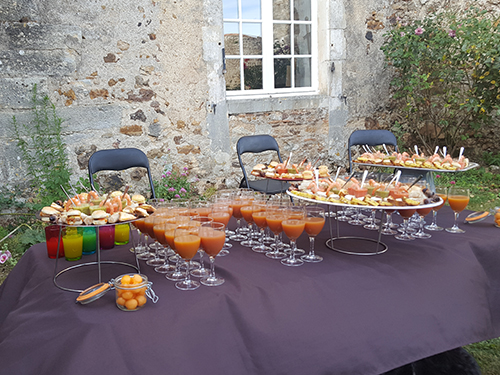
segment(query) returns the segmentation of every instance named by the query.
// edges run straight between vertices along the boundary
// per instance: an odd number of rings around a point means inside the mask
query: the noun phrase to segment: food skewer
[[[393,182],[397,179],[399,180],[399,176],[401,175],[401,170],[398,170],[387,186],[386,189],[387,190]]]
[[[129,185],[126,185],[124,192],[120,199],[121,200],[123,200],[125,195],[126,195],[129,189]]]
[[[406,189],[408,190],[421,180],[423,177],[423,175],[419,175],[411,185],[408,185],[410,186]]]
[[[66,191],[62,185],[60,185],[61,188],[69,200],[70,200],[74,207],[78,206],[76,204]]]
[[[388,156],[390,155],[388,150],[385,144],[383,144],[383,147],[385,151]]]
[[[89,192],[87,188],[83,185],[81,181],[79,181],[80,186],[85,190],[85,192],[89,193],[87,192]]]
[[[339,166],[337,169],[334,180],[333,181],[333,182],[337,182],[336,181],[339,175],[341,167]]]
[[[340,190],[344,188],[347,184],[353,177],[355,173],[356,172],[352,172],[351,174],[344,184],[340,189]]]
[[[414,145],[415,154],[418,155],[419,155],[419,153],[418,146],[416,145]]]
[[[464,151],[464,147],[461,147],[460,150],[458,159],[460,162],[460,160],[462,156]]]
[[[313,169],[314,168],[316,164],[317,164],[321,157],[322,156],[319,156],[316,161],[312,164]]]
[[[361,185],[360,183],[360,188],[362,188],[365,182],[368,172],[368,170],[365,170],[363,173],[362,178]]]
[[[71,184],[70,182],[69,184],[74,195],[78,200],[81,204],[82,203],[77,193],[76,192],[76,191],[72,185]]]

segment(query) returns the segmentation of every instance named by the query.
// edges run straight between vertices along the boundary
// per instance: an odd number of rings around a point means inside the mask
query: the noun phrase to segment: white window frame
[[[243,90],[226,90],[226,96],[230,99],[234,99],[267,97],[283,97],[301,95],[314,95],[318,93],[318,27],[317,0],[311,0],[311,21],[304,21],[294,20],[292,16],[290,20],[273,20],[273,0],[261,0],[261,20],[241,20],[241,0],[238,0],[238,5],[239,19],[223,19],[223,23],[230,22],[238,23],[239,35],[239,55],[232,59],[240,59],[240,73],[243,69],[244,59],[262,59],[263,83],[263,89]],[[290,44],[294,49],[294,25],[301,24],[306,24],[311,26],[311,54],[307,55],[293,55],[290,57],[291,61],[291,67],[294,67],[295,56],[302,58],[311,58],[311,87],[274,88],[274,67],[273,40],[273,24],[291,24],[291,39]],[[242,23],[260,23],[262,36],[262,56],[258,55],[243,55],[243,40]],[[295,69],[291,68],[291,82],[295,83]],[[232,58],[226,55],[226,62]],[[275,57],[280,58],[282,54]],[[293,12],[293,5],[290,10]],[[290,55],[283,55],[286,57]]]

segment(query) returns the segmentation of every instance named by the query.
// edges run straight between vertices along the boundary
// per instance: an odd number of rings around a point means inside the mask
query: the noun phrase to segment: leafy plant
[[[436,145],[446,146],[452,154],[470,136],[481,136],[481,128],[494,124],[493,117],[500,114],[500,42],[500,19],[476,8],[471,8],[464,13],[433,13],[423,20],[409,23],[400,23],[386,34],[386,40],[381,48],[385,55],[387,63],[395,69],[395,76],[391,83],[395,99],[404,110],[407,120],[404,129],[431,154]]]
[[[483,155],[483,161],[484,161],[486,165],[493,165],[500,166],[500,153],[494,154],[491,152],[485,152]]]
[[[37,85],[34,85],[32,99],[33,120],[28,124],[19,124],[13,115],[14,136],[22,155],[22,159],[26,163],[27,173],[30,179],[31,186],[35,189],[36,203],[40,206],[49,204],[60,197],[60,185],[67,187],[71,174],[68,164],[68,158],[62,138],[62,119],[57,116],[55,108],[47,96],[40,99],[37,94]]]
[[[198,194],[195,185],[197,178],[190,180],[188,168],[184,167],[182,171],[173,168],[169,169],[165,169],[159,181],[154,181],[154,185],[157,198],[169,200],[176,198],[184,198],[188,199]]]

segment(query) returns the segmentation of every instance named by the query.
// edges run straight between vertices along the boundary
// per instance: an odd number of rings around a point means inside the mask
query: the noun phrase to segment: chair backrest
[[[394,146],[397,152],[397,140],[394,134],[387,130],[357,130],[350,134],[348,145],[349,167],[350,174],[352,171],[352,158],[351,147],[357,145],[362,145],[375,146],[384,144]]]
[[[247,174],[242,160],[241,155],[245,153],[260,153],[266,151],[276,151],[280,164],[282,161],[278,144],[276,140],[272,136],[268,135],[253,135],[251,136],[244,136],[239,139],[237,143],[237,152],[239,163],[243,173],[245,182],[248,188],[249,187]]]
[[[148,159],[144,152],[135,148],[125,148],[123,149],[110,149],[100,150],[91,155],[89,159],[88,166],[89,178],[92,188],[95,189],[94,185],[93,174],[99,171],[108,170],[119,171],[135,167],[142,167],[147,169],[148,176],[152,194],[152,198],[156,198],[155,192]]]

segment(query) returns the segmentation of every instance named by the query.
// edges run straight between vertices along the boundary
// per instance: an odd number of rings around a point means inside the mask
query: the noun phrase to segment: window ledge
[[[228,114],[267,112],[289,110],[319,108],[323,108],[328,107],[329,103],[328,96],[313,94],[314,95],[286,96],[282,96],[270,95],[258,97],[227,97]]]

